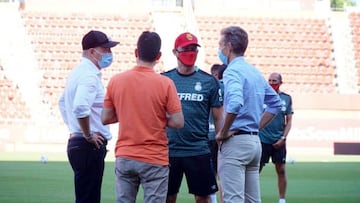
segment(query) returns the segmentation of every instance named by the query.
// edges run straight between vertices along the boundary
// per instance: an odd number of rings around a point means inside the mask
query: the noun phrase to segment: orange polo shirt
[[[137,160],[147,163],[163,165],[168,165],[168,142],[166,132],[166,123],[167,125],[166,111],[170,114],[181,112],[181,104],[177,95],[176,88],[172,80],[167,77],[156,73],[153,69],[148,67],[137,66],[132,69],[114,76],[110,81],[108,85],[104,103],[104,108],[114,108],[119,122],[119,131],[115,149],[115,156]]]

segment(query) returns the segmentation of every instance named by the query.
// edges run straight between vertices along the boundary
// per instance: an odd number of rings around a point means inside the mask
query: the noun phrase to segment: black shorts
[[[270,144],[262,143],[262,155],[260,165],[263,166],[267,163],[269,163],[269,160],[271,156],[272,162],[272,163],[276,164],[277,163],[282,163],[282,164],[286,163],[286,144],[281,147],[282,148],[275,149],[272,144]]]
[[[209,140],[208,143],[211,153],[211,156],[213,169],[215,173],[216,175],[217,173],[217,166],[218,150],[218,145],[216,141],[217,140]]]
[[[168,195],[174,195],[178,193],[182,182],[183,174],[185,174],[189,191],[189,193],[198,196],[207,196],[214,193],[218,191],[218,188],[214,172],[211,161],[211,154],[202,155],[189,157],[170,157],[169,161],[170,161],[169,185],[168,190]]]

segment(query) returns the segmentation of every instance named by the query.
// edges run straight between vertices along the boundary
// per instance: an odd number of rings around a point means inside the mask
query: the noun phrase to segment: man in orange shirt
[[[102,120],[103,124],[109,124],[119,122],[119,132],[116,144],[115,151],[116,160],[115,165],[117,202],[135,202],[140,183],[144,190],[144,202],[153,203],[162,203],[166,201],[167,190],[168,186],[169,165],[168,154],[168,142],[165,127],[176,128],[182,128],[184,124],[184,119],[179,98],[174,83],[168,78],[156,73],[153,69],[160,57],[161,39],[157,33],[145,31],[140,35],[135,52],[137,64],[134,68],[125,72],[115,75],[109,82],[104,102],[104,108],[102,114]]]

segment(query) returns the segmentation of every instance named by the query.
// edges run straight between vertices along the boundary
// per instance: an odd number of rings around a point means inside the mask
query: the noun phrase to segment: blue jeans
[[[74,173],[75,195],[76,199],[75,200],[76,203],[100,203],[101,197],[101,188],[104,169],[104,160],[107,152],[105,143],[98,149],[92,144],[86,141],[83,137],[79,136],[80,137],[73,137],[68,140],[67,153],[69,161]]]

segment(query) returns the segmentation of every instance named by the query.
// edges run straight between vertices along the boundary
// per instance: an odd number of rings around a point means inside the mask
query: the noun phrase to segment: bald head
[[[279,88],[282,83],[282,78],[281,74],[274,72],[275,73],[271,73],[269,77],[268,81],[271,87],[277,92],[279,92]]]
[[[282,77],[280,73],[274,72],[270,74],[269,79],[270,80],[268,80],[270,84],[281,84],[282,82]]]

